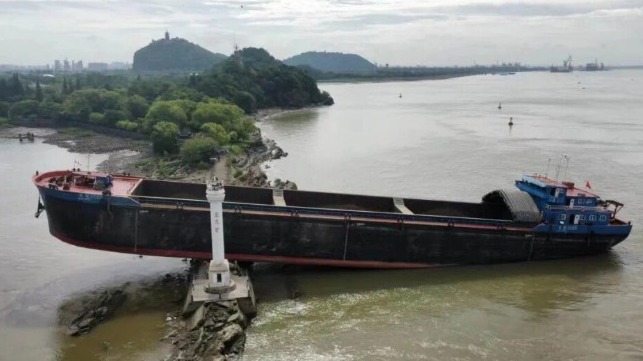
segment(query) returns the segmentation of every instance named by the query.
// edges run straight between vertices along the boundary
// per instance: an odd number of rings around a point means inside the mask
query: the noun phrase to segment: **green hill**
[[[153,41],[148,45],[135,52],[133,62],[133,69],[140,72],[153,71],[202,71],[210,68],[226,59],[225,55],[211,52],[193,43],[181,38],[176,38],[170,39],[167,33],[165,38]]]
[[[285,64],[293,66],[307,66],[324,72],[343,73],[366,73],[374,71],[376,66],[361,56],[354,54],[346,54],[335,52],[307,52],[289,58],[283,61]]]
[[[262,48],[246,48],[236,52],[212,70],[200,76],[192,77],[191,82],[197,90],[213,98],[222,98],[232,100],[249,114],[256,109],[272,107],[297,108],[313,105],[333,105],[333,98],[326,92],[320,91],[314,79],[301,69],[283,64]]]

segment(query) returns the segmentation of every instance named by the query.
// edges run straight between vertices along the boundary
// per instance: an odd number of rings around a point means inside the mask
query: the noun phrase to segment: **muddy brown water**
[[[643,71],[575,72],[570,74],[522,73],[511,76],[478,76],[444,80],[377,84],[321,84],[337,100],[334,106],[289,114],[260,123],[264,136],[274,139],[290,156],[269,163],[268,177],[295,180],[299,189],[321,191],[477,202],[492,189],[513,188],[513,181],[525,173],[538,173],[572,179],[582,186],[589,180],[593,190],[606,198],[619,200],[627,204],[619,216],[634,223],[632,235],[606,256],[561,261],[415,271],[299,271],[290,276],[299,297],[284,299],[279,276],[265,272],[256,276],[257,293],[263,295],[258,318],[249,332],[245,360],[566,360],[642,359],[643,353],[643,193],[640,185],[643,174]],[[511,116],[515,126],[506,126]],[[569,157],[569,166],[559,160]]]
[[[481,76],[435,81],[365,84],[321,84],[337,101],[332,107],[293,113],[261,122],[262,131],[290,154],[269,164],[268,177],[294,180],[302,190],[477,202],[492,189],[507,187],[524,172],[546,173],[548,157],[552,159],[548,175],[565,174],[565,168],[556,165],[563,154],[571,159],[566,176],[582,184],[588,179],[596,193],[627,204],[619,216],[634,223],[632,235],[610,253],[597,257],[556,261],[409,271],[333,270],[259,265],[253,275],[260,311],[250,328],[244,360],[570,360],[641,359],[643,355],[643,237],[643,194],[639,191],[643,171],[643,73],[635,70],[568,74],[533,73],[508,76]],[[167,273],[181,271],[185,265],[179,260],[118,254],[89,250],[65,244],[49,236],[45,217],[33,218],[38,196],[29,179],[34,170],[71,168],[75,159],[84,164],[88,157],[38,142],[21,144],[17,140],[0,139],[0,196],[0,360],[160,360],[166,351],[158,340],[163,336],[166,313],[175,307],[163,292],[138,293],[142,299],[127,304],[111,320],[80,339],[63,336],[56,324],[60,306],[74,297],[112,286],[142,287]],[[104,156],[93,155],[90,163],[97,164]],[[513,116],[515,126],[507,128],[508,117]]]

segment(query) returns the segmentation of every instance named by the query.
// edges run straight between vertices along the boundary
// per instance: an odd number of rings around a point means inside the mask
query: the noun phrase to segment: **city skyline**
[[[128,2],[124,0],[96,1],[25,0],[21,1],[0,1],[0,29],[5,35],[0,40],[3,49],[21,49],[0,53],[0,64],[33,65],[51,63],[52,59],[62,59],[61,53],[88,62],[131,62],[135,51],[162,37],[165,31],[200,45],[210,51],[230,55],[236,43],[241,47],[263,47],[280,60],[307,51],[332,51],[360,54],[374,63],[406,66],[423,65],[429,66],[491,64],[502,62],[519,62],[532,65],[560,64],[570,54],[578,65],[598,60],[611,65],[643,64],[643,0],[580,1],[576,0],[534,0],[526,2],[512,2],[493,0],[476,0],[394,1],[386,2],[350,0],[304,1],[285,0],[265,1],[206,0]]]

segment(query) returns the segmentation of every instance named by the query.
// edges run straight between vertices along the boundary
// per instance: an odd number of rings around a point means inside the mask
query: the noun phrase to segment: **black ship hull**
[[[249,262],[271,262],[369,268],[414,268],[470,264],[485,264],[562,258],[589,255],[604,252],[625,239],[628,234],[578,234],[547,231],[533,223],[444,215],[437,217],[427,217],[387,212],[367,212],[360,210],[309,207],[301,197],[298,207],[263,205],[259,196],[250,203],[227,201],[229,192],[233,199],[241,190],[227,187],[223,213],[226,258],[232,261]],[[63,241],[82,247],[135,254],[204,259],[211,259],[211,233],[208,203],[202,200],[173,200],[134,195],[132,203],[122,202],[114,197],[105,197],[91,202],[73,197],[63,191],[39,188],[45,205],[51,234]],[[475,213],[478,205],[453,202],[434,202],[444,209]],[[489,206],[496,213],[501,214],[504,210]],[[377,209],[377,199],[368,203]]]

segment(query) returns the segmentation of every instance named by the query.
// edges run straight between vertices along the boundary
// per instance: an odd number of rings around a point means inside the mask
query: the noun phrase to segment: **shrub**
[[[176,138],[179,132],[178,126],[172,122],[162,121],[157,123],[152,127],[151,138],[153,142],[153,146],[154,152],[159,154],[168,153],[175,153],[178,147],[177,145]]]
[[[102,113],[94,112],[92,113],[90,113],[89,120],[89,122],[94,124],[98,124],[102,125],[104,122],[104,116]]]
[[[197,165],[201,162],[209,162],[210,157],[212,157],[218,146],[215,140],[211,138],[203,136],[198,136],[184,142],[181,148],[180,153],[181,158],[184,163],[192,165]]]
[[[117,128],[129,131],[136,131],[138,128],[138,123],[126,120],[121,120],[115,123]]]

